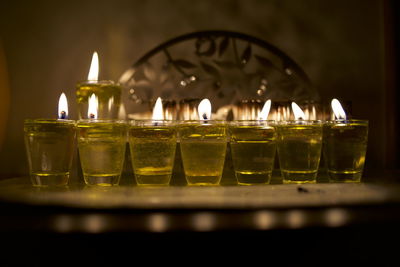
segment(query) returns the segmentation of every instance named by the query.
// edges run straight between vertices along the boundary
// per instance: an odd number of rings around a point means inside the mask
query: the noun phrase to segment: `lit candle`
[[[271,106],[271,100],[267,100],[264,105],[260,113],[259,112],[258,120],[267,120],[270,110]]]
[[[92,94],[89,99],[88,110],[88,118],[91,119],[97,119],[98,115],[98,100],[95,94]]]
[[[76,96],[77,94],[78,111],[79,119],[90,118],[86,116],[91,114],[86,114],[88,107],[90,95],[91,97],[94,93],[97,97],[98,104],[97,109],[97,118],[102,119],[117,119],[120,108],[121,102],[121,93],[122,89],[120,85],[110,80],[99,80],[99,58],[97,52],[94,52],[92,58],[91,64],[87,78],[87,81],[79,83],[77,85]]]
[[[293,101],[291,105],[294,116],[294,120],[283,121],[279,124],[278,131],[278,153],[280,168],[284,183],[315,183],[317,180],[317,176],[321,153],[322,145],[322,122],[320,121],[308,120],[302,109]]]
[[[148,120],[134,120],[130,122],[129,133],[129,142],[131,150],[132,164],[137,184],[141,186],[154,185],[169,185],[172,176],[177,138],[176,137],[176,125],[175,121],[169,120],[164,120],[164,114],[163,110],[162,99],[159,97],[156,102],[153,109],[152,119]]]
[[[152,116],[152,120],[155,121],[160,120],[164,120],[163,107],[162,103],[162,99],[159,97],[158,97],[156,102],[153,108]]]
[[[294,102],[292,102],[292,109],[294,116],[294,117],[296,121],[299,120],[299,121],[301,120],[305,120],[306,118],[305,114],[301,108]]]
[[[347,115],[339,101],[336,99],[332,99],[331,104],[335,119],[330,121],[327,121],[324,126],[324,153],[329,176],[331,182],[360,182],[361,180],[364,166],[367,147],[368,135],[368,120],[361,120],[347,119]]]
[[[68,105],[66,96],[63,92],[59,98],[58,107],[58,111],[57,118],[49,119],[28,119],[24,121],[24,125],[25,141],[28,159],[31,181],[34,186],[62,186],[67,185],[69,180],[75,142],[75,133],[76,135],[75,121],[68,119]]]
[[[68,104],[66,96],[63,92],[60,96],[58,106],[58,119],[68,119]]]
[[[334,98],[331,102],[331,106],[335,116],[336,120],[346,120],[347,117],[345,112],[341,104],[338,100]]]
[[[198,111],[199,119],[202,121],[206,122],[211,119],[211,112],[212,108],[211,106],[211,102],[206,98],[201,101],[198,106]]]
[[[211,102],[207,99],[203,99],[198,106],[198,112],[199,120],[189,121],[184,121],[180,124],[178,129],[182,159],[186,180],[189,185],[219,185],[221,180],[225,157],[228,138],[227,137],[227,129],[225,121],[211,121]]]

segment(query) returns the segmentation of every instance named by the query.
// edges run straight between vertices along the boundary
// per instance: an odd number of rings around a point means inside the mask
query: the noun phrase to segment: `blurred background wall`
[[[322,100],[328,102],[332,97],[352,101],[354,118],[370,119],[370,140],[366,168],[371,169],[385,168],[387,152],[387,91],[385,80],[385,7],[389,1],[369,0],[339,0],[331,1],[305,0],[301,1],[293,0],[127,0],[88,0],[52,1],[48,0],[22,1],[2,1],[0,5],[0,36],[5,57],[1,67],[7,75],[0,75],[2,90],[6,92],[2,98],[2,113],[8,112],[5,136],[0,155],[0,178],[27,174],[27,167],[23,142],[23,120],[27,118],[56,117],[58,98],[63,90],[70,101],[71,118],[76,118],[75,83],[86,79],[93,50],[99,51],[100,59],[100,78],[118,80],[123,72],[146,52],[161,43],[176,36],[199,30],[226,30],[237,31],[252,35],[267,41],[284,51],[304,69],[318,89]]]

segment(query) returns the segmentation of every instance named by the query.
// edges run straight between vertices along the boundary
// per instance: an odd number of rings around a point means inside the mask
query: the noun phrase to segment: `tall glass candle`
[[[88,119],[87,114],[89,99],[92,94],[96,95],[98,101],[97,114],[97,119],[117,119],[120,107],[121,99],[121,92],[122,90],[121,85],[110,80],[98,80],[99,66],[99,62],[97,53],[95,52],[93,55],[92,61],[87,81],[81,82],[76,85],[76,93],[78,108],[78,115],[79,119]]]

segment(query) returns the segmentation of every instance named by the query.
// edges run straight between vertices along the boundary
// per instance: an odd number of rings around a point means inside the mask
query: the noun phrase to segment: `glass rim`
[[[120,119],[79,119],[78,121],[77,119],[77,124],[81,124],[82,123],[86,124],[95,123],[113,123],[122,124],[126,124],[126,120]]]
[[[200,124],[204,125],[209,124],[218,124],[216,123],[222,124],[226,124],[229,122],[225,120],[214,120],[210,119],[212,120],[178,120],[178,123],[181,124]]]
[[[178,120],[169,120],[165,119],[161,120],[143,119],[138,119],[140,120],[128,120],[127,123],[131,126],[141,126],[139,125],[148,126],[165,126],[176,125],[178,122]],[[154,125],[155,124],[157,125]]]
[[[24,120],[24,124],[31,123],[53,123],[72,124],[76,124],[76,120],[64,119],[53,119],[39,118],[37,119],[26,119]]]
[[[353,123],[368,124],[369,122],[369,120],[363,119],[351,119],[341,120],[335,119],[337,120],[329,120],[325,121],[325,123],[332,124],[344,124]]]
[[[80,81],[76,84],[79,86],[80,85],[94,85],[98,84],[105,85],[122,85],[118,82],[116,82],[112,80],[83,80],[85,81]]]
[[[321,120],[283,120],[281,121],[277,121],[277,124],[280,125],[294,125],[298,124],[303,125],[315,125],[324,124],[325,121]]]

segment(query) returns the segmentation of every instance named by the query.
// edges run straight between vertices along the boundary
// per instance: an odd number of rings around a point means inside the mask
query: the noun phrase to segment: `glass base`
[[[111,186],[118,185],[120,180],[120,175],[90,175],[84,174],[84,178],[86,185],[95,186]]]
[[[69,178],[69,172],[65,173],[50,174],[46,173],[39,173],[31,174],[31,181],[34,187],[35,186],[41,187],[52,186],[65,186],[68,184]]]
[[[328,169],[328,173],[330,182],[347,183],[356,183],[361,181],[362,173],[363,172],[351,171],[329,171]]]
[[[265,184],[269,184],[271,179],[272,173],[270,172],[261,172],[241,171],[235,171],[235,174],[239,185],[250,185]]]
[[[308,183],[316,183],[317,173],[317,171],[292,171],[282,170],[283,182],[285,184],[289,184],[293,183],[297,184]]]
[[[171,174],[165,175],[141,175],[135,174],[137,185],[142,186],[166,186],[170,184],[171,176]]]
[[[186,176],[186,178],[188,185],[193,186],[207,186],[218,185],[220,184],[221,176]]]

